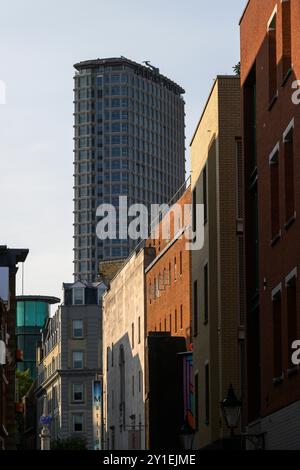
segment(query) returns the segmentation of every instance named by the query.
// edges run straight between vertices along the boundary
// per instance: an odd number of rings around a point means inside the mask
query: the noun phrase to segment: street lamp
[[[239,446],[240,445],[245,445],[248,441],[253,449],[257,450],[265,450],[265,439],[266,433],[264,432],[256,434],[251,434],[243,433],[237,436],[234,434],[234,430],[238,427],[241,414],[242,403],[236,396],[232,385],[230,385],[227,396],[220,404],[224,419],[228,428],[230,429],[231,435],[231,442],[230,447],[238,449],[238,445],[234,445],[240,442]]]
[[[236,396],[232,385],[230,385],[227,396],[220,404],[223,415],[227,426],[230,430],[232,438],[234,435],[234,431],[238,426],[241,413],[241,409],[242,403]]]
[[[47,396],[46,394],[43,398],[43,413],[41,417],[40,418],[40,423],[42,427],[40,435],[41,443],[41,450],[50,450],[50,443],[51,437],[49,427],[51,423],[51,416],[48,415],[48,403]]]

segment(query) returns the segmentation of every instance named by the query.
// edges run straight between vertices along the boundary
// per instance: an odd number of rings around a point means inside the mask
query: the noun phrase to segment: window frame
[[[77,434],[78,433],[83,433],[84,431],[84,414],[82,413],[73,413],[72,416],[72,432]],[[81,417],[82,421],[81,423],[82,429],[80,430],[76,430],[75,427],[76,426],[75,419],[77,417]]]
[[[76,382],[77,383],[72,383],[72,402],[77,403],[84,403],[84,383],[80,383]],[[82,391],[80,392],[76,392],[74,388],[76,387],[74,386],[80,386],[82,387]],[[76,393],[81,393],[82,397],[81,399],[76,399],[75,396]]]
[[[76,370],[83,370],[84,368],[84,351],[77,350],[73,350],[75,351],[72,351],[72,368]],[[82,356],[82,367],[75,367],[75,363],[76,361],[74,359],[74,355],[77,354],[81,354]]]
[[[72,304],[75,305],[85,305],[85,288],[83,287],[73,287],[72,292]],[[81,291],[82,295],[82,301],[81,303],[75,302],[76,297],[75,292]]]
[[[84,321],[81,319],[72,319],[72,338],[75,339],[83,339],[84,337]],[[75,328],[74,325],[77,322],[81,322],[82,327],[81,328],[81,335],[79,336],[74,333],[76,332],[74,331],[79,330],[79,328]]]

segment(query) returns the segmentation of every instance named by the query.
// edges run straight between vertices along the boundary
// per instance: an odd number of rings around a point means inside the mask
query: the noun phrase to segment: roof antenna
[[[159,68],[156,67],[151,64],[150,61],[143,61],[144,64],[151,69],[156,73],[159,74],[160,71]]]

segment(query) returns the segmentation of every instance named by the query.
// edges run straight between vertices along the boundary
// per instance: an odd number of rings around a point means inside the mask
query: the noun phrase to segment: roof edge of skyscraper
[[[74,68],[78,71],[84,68],[91,67],[91,68],[96,67],[100,65],[104,65],[108,66],[111,65],[126,64],[134,69],[144,73],[150,78],[155,79],[155,77],[159,77],[162,81],[171,86],[180,94],[185,94],[185,90],[179,85],[175,82],[160,73],[158,68],[154,67],[152,68],[148,66],[140,64],[125,57],[121,56],[121,57],[106,58],[100,59],[93,59],[84,61],[74,64]]]

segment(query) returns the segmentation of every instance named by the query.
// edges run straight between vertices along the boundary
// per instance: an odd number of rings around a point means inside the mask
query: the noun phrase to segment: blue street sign
[[[43,416],[45,415],[41,416],[40,421],[41,424],[44,425],[50,425],[51,421],[52,421],[52,417],[50,416]]]

